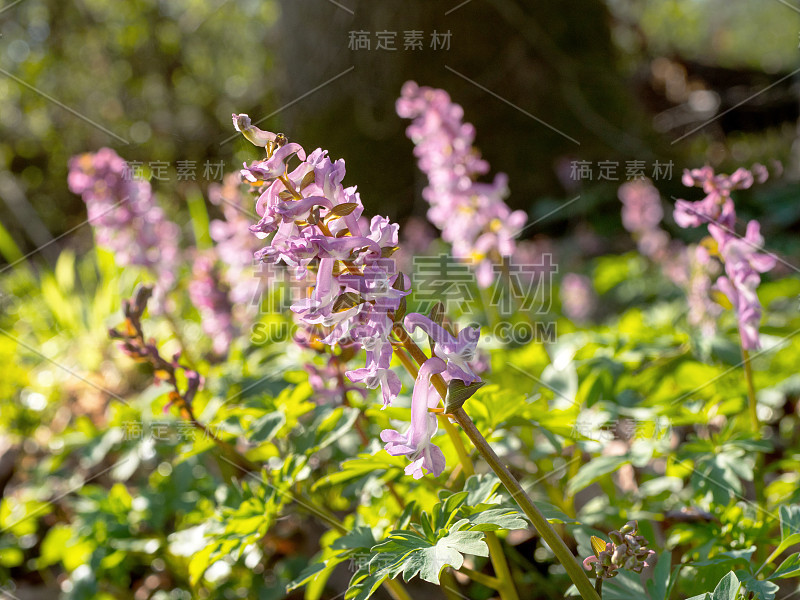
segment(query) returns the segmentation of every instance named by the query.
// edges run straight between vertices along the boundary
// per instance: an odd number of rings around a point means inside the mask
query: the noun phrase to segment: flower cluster
[[[659,227],[664,215],[659,192],[650,181],[643,179],[637,179],[623,184],[618,191],[618,195],[623,205],[622,212],[622,222],[625,229],[632,233],[636,241],[639,251],[645,256],[652,258],[664,251],[669,243],[669,235]]]
[[[444,468],[442,454],[430,441],[436,431],[436,420],[427,411],[435,397],[430,393],[431,378],[435,375],[471,383],[479,379],[469,365],[475,354],[479,331],[467,327],[456,336],[425,316],[406,314],[404,324],[400,322],[405,310],[405,297],[410,293],[405,276],[398,273],[392,255],[398,244],[398,226],[382,216],[375,216],[369,221],[362,218],[363,206],[356,188],[342,186],[345,170],[344,160],[331,161],[324,150],[318,149],[307,155],[299,144],[290,142],[282,135],[263,131],[252,125],[248,115],[233,115],[234,127],[256,145],[266,149],[266,159],[243,165],[242,175],[258,196],[255,207],[260,219],[251,229],[257,237],[268,240],[268,245],[256,253],[256,257],[267,262],[285,264],[297,281],[307,281],[310,273],[313,285],[306,296],[293,302],[291,309],[312,337],[327,346],[352,345],[366,351],[366,366],[345,372],[351,382],[361,382],[369,389],[381,389],[384,408],[394,402],[401,390],[400,379],[389,366],[398,340],[392,336],[399,329],[421,329],[434,341],[434,356],[420,368],[412,398],[412,424],[404,434],[388,429],[381,434],[387,449],[391,454],[408,456],[411,462],[406,472],[419,479],[427,471],[438,476]],[[300,164],[290,170],[288,163],[295,156]]]
[[[716,330],[717,319],[722,311],[722,306],[713,300],[714,283],[720,272],[720,266],[718,262],[713,260],[707,247],[701,244],[687,246],[686,253],[688,260],[688,281],[686,285],[686,289],[689,311],[687,316],[689,324],[698,328],[705,335],[713,335]]]
[[[463,108],[453,102],[444,90],[418,86],[415,82],[409,81],[403,86],[401,95],[396,104],[397,115],[413,120],[406,133],[414,144],[419,167],[428,177],[428,185],[422,194],[430,205],[427,218],[442,232],[442,238],[452,246],[454,256],[460,259],[471,259],[475,265],[478,283],[482,287],[488,287],[494,279],[493,263],[499,262],[501,257],[514,255],[516,245],[515,240],[527,218],[524,211],[511,211],[504,201],[508,194],[507,177],[503,174],[497,174],[492,183],[476,182],[477,177],[488,172],[489,166],[474,146],[475,129],[471,124],[463,122]]]
[[[689,306],[688,321],[694,327],[698,327],[705,335],[712,335],[716,327],[716,320],[722,309],[711,297],[713,283],[719,273],[719,264],[712,260],[707,247],[701,244],[686,246],[678,240],[671,240],[669,234],[659,226],[664,216],[659,192],[648,179],[640,179],[623,184],[617,192],[622,204],[622,220],[624,228],[631,232],[640,253],[660,266],[665,276],[685,290]]]
[[[154,199],[149,182],[133,179],[128,164],[111,149],[103,148],[97,152],[79,155],[70,159],[69,166],[68,184],[72,192],[80,195],[87,206],[88,220],[94,228],[98,244],[105,246],[112,250],[118,263],[124,266],[139,265],[151,269],[157,277],[157,295],[160,299],[173,285],[179,257],[178,243],[180,231],[176,224],[168,220]]]
[[[597,579],[607,579],[616,576],[619,570],[623,568],[639,573],[649,565],[647,561],[655,552],[647,548],[648,542],[643,536],[637,534],[638,526],[637,521],[629,521],[619,530],[610,531],[609,536],[612,541],[605,543],[605,548],[600,551],[603,541],[593,536],[592,543],[595,554],[586,558],[583,563],[585,569],[590,570],[594,569]]]
[[[674,216],[677,223],[683,228],[694,227],[706,224],[709,232],[716,243],[716,253],[723,263],[725,274],[717,279],[715,287],[727,297],[736,312],[743,349],[754,350],[760,347],[758,332],[761,315],[761,307],[756,291],[760,281],[760,274],[770,271],[775,265],[775,257],[761,252],[764,242],[758,221],[752,220],[747,224],[745,237],[735,234],[736,217],[735,208],[731,195],[733,190],[750,188],[756,180],[760,183],[766,180],[768,175],[766,168],[761,165],[755,165],[752,170],[741,168],[730,175],[718,174],[709,166],[685,172],[683,176],[683,185],[701,187],[706,195],[702,200],[694,202],[679,199],[676,203]]]
[[[237,331],[232,319],[232,307],[227,290],[222,282],[213,254],[199,254],[195,259],[192,274],[192,279],[189,285],[189,293],[192,303],[200,312],[203,330],[213,341],[213,352],[220,357],[225,355]]]
[[[567,273],[562,280],[560,291],[563,312],[570,319],[577,322],[583,322],[589,319],[596,307],[597,302],[596,295],[591,280],[586,276],[573,273]]]

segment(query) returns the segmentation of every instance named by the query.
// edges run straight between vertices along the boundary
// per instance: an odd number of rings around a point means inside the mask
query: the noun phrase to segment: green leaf
[[[782,542],[791,536],[796,534],[800,534],[800,505],[793,505],[789,506],[783,505],[779,508],[781,536]]]
[[[293,580],[286,585],[286,593],[290,592],[307,584],[312,581],[327,568],[326,562],[318,562],[310,565],[301,571],[299,575]]]
[[[213,247],[214,243],[210,235],[209,226],[209,218],[203,194],[193,185],[187,194],[187,204],[189,211],[192,228],[195,240],[195,244],[198,249],[205,249]]]
[[[13,263],[22,259],[24,256],[8,231],[1,223],[0,225],[0,255],[9,263]]]
[[[372,549],[384,556],[375,558],[383,564],[384,559],[391,560],[393,570],[402,570],[404,580],[408,581],[418,574],[423,580],[439,585],[440,571],[449,565],[458,570],[463,564],[463,554],[470,554],[484,557],[488,556],[488,547],[484,541],[482,532],[472,531],[455,531],[433,543],[412,532],[393,532],[387,541]]]
[[[339,561],[332,559],[327,562],[325,568],[314,576],[306,585],[305,595],[304,600],[319,600],[325,591],[326,585],[331,576],[338,565]]]
[[[250,441],[258,444],[270,441],[276,434],[281,427],[285,424],[286,420],[285,415],[279,411],[275,411],[264,415],[258,419],[252,424],[249,436]]]
[[[755,594],[754,600],[774,600],[776,593],[780,590],[779,586],[772,582],[767,580],[760,580],[750,577],[742,581],[743,587],[743,591],[751,592]],[[744,594],[740,597],[748,597],[748,594]]]
[[[365,526],[356,526],[353,530],[337,539],[330,545],[331,549],[338,550],[355,550],[365,548],[370,549],[377,543],[371,529]]]
[[[770,575],[769,579],[779,579],[796,576],[796,575],[800,574],[800,553],[794,553],[785,559],[777,569]]]
[[[627,570],[622,570],[612,579],[606,580],[603,585],[602,596],[602,600],[629,600],[645,598],[645,593],[644,588],[641,583],[641,576]]]
[[[465,483],[464,488],[468,493],[465,504],[469,506],[476,506],[482,504],[496,504],[500,502],[500,498],[495,493],[497,489],[501,484],[500,480],[493,473],[470,476]]]
[[[369,572],[368,566],[358,570],[351,579],[347,592],[345,594],[345,600],[366,600],[372,596],[379,587],[388,577],[382,569],[374,572]]]
[[[579,523],[579,521],[567,515],[552,504],[542,501],[536,501],[535,499],[534,504],[540,511],[543,515],[550,523],[563,524]]]
[[[417,508],[417,503],[413,500],[408,502],[406,506],[397,521],[397,529],[404,529],[407,527]]]
[[[358,458],[345,461],[341,464],[339,470],[320,479],[312,486],[312,491],[332,485],[347,483],[368,476],[374,476],[376,472],[395,471],[402,474],[407,461],[402,457],[394,457],[385,452],[381,452],[374,455],[366,454],[360,454]]]
[[[751,557],[755,551],[756,547],[752,546],[742,550],[729,551],[718,554],[712,558],[702,561],[689,563],[688,566],[697,567],[701,567],[726,564],[737,562],[749,562]]]
[[[741,584],[733,571],[731,571],[718,583],[712,595],[712,600],[736,600],[737,593]]]
[[[499,529],[508,530],[524,529],[528,528],[529,524],[523,517],[521,513],[512,508],[498,508],[483,511],[469,517],[470,530],[477,531],[494,531]]]
[[[462,491],[448,496],[441,502],[434,506],[432,513],[431,525],[434,531],[438,531],[443,528],[446,528],[452,521],[456,513],[466,500],[468,496],[468,492]]]
[[[360,412],[358,409],[350,407],[339,407],[332,409],[329,407],[325,407],[311,425],[310,428],[314,435],[314,443],[313,447],[306,450],[306,452],[316,452],[331,445],[349,432],[351,432]]]
[[[671,565],[671,552],[664,552],[658,556],[652,579],[648,580],[646,585],[648,594],[651,600],[668,600],[668,595]]]

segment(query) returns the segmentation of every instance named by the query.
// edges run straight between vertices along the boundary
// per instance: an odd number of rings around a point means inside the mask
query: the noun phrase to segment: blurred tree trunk
[[[394,103],[405,80],[412,79],[423,85],[445,88],[465,110],[465,119],[477,126],[477,143],[494,170],[509,173],[513,206],[528,209],[534,197],[563,196],[565,192],[554,170],[558,160],[663,160],[668,157],[632,94],[628,81],[618,68],[610,31],[610,16],[604,3],[598,0],[576,0],[567,6],[554,0],[532,3],[515,0],[470,1],[459,8],[457,0],[448,3],[408,0],[376,3],[365,0],[341,0],[353,14],[329,1],[297,0],[282,5],[279,48],[284,71],[280,92],[286,105],[335,76],[343,75],[289,107],[276,117],[290,136],[310,147],[325,146],[334,157],[347,156],[350,183],[357,183],[369,209],[399,217],[424,212],[424,206],[412,207],[415,187],[422,185],[413,165],[410,142],[402,134],[407,123],[395,116]],[[404,50],[404,31],[422,31],[424,50]],[[348,49],[350,32],[367,31],[372,49]],[[429,48],[433,31],[451,33],[449,50]],[[395,51],[379,50],[377,32],[396,32]]]

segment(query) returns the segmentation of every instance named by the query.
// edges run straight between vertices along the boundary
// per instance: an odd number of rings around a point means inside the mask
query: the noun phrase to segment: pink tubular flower
[[[745,238],[728,237],[720,247],[720,252],[723,258],[726,275],[719,278],[716,287],[726,295],[736,311],[742,344],[744,350],[756,350],[760,348],[758,329],[761,317],[761,307],[756,291],[760,281],[760,273],[768,272],[776,265],[774,256],[759,252],[763,245],[764,240],[760,233],[759,223],[753,220],[748,223]]]
[[[213,340],[213,351],[219,356],[225,355],[236,333],[236,328],[232,319],[232,308],[226,288],[220,281],[220,274],[214,263],[213,257],[207,254],[198,256],[195,260],[193,270],[193,278],[189,285],[189,294],[193,305],[197,307],[201,315],[203,331]]]
[[[104,148],[93,154],[88,153],[72,157],[69,162],[68,184],[72,193],[80,194],[87,207],[88,219],[94,229],[98,244],[111,249],[118,264],[122,266],[137,265],[150,269],[158,279],[155,293],[158,306],[163,303],[165,293],[174,286],[179,254],[178,242],[180,231],[176,224],[168,220],[154,198],[149,182],[135,179],[127,163],[110,148]]]
[[[480,381],[480,377],[473,372],[469,364],[475,357],[477,344],[480,334],[479,328],[466,327],[459,333],[457,337],[453,337],[448,331],[427,317],[416,313],[412,313],[405,317],[404,323],[406,328],[411,332],[418,328],[422,329],[434,342],[434,354],[440,358],[447,361],[447,375],[452,378],[461,380],[468,385],[473,382]]]
[[[756,164],[754,168],[755,174],[742,167],[730,175],[715,174],[711,166],[684,172],[683,181],[685,185],[702,187],[707,196],[702,200],[692,203],[682,200],[676,201],[675,220],[681,227],[695,227],[706,223],[709,232],[716,242],[725,272],[716,282],[715,287],[727,296],[736,312],[742,346],[746,351],[759,349],[758,329],[761,317],[761,307],[756,291],[760,281],[760,274],[770,271],[775,265],[774,256],[760,252],[764,242],[758,221],[749,221],[745,237],[738,236],[734,230],[736,219],[735,207],[730,195],[732,190],[750,188],[756,180],[763,182],[768,175],[764,166]]]
[[[434,357],[427,360],[421,367],[417,376],[412,397],[411,416],[411,423],[405,433],[401,434],[395,430],[389,429],[383,430],[380,435],[388,453],[394,456],[405,455],[411,462],[405,469],[406,475],[412,475],[414,479],[420,479],[427,471],[438,477],[445,469],[445,458],[440,448],[430,442],[438,427],[436,417],[427,410],[439,404],[439,398],[430,380],[431,376],[442,372],[447,368],[443,360]]]
[[[489,166],[474,146],[475,130],[471,124],[463,122],[463,108],[453,102],[444,90],[418,86],[415,82],[409,81],[403,86],[401,95],[396,104],[398,116],[413,120],[406,133],[414,143],[419,168],[428,176],[429,184],[422,193],[429,204],[428,218],[442,233],[442,238],[452,245],[453,256],[461,259],[474,261],[478,283],[482,287],[488,287],[494,279],[493,262],[498,263],[501,257],[513,255],[516,247],[515,239],[528,218],[524,211],[511,211],[504,201],[508,194],[507,177],[499,173],[492,183],[479,183],[474,179],[488,172]]]
[[[624,228],[632,233],[640,252],[647,257],[656,259],[664,252],[669,244],[669,236],[659,227],[664,215],[659,192],[649,180],[642,179],[628,182],[619,187],[618,195],[623,205],[622,214],[622,220]]]
[[[264,142],[268,158],[245,167],[242,173],[257,195],[256,210],[261,220],[251,231],[269,244],[255,253],[256,258],[269,263],[281,263],[289,267],[297,280],[308,284],[308,293],[303,293],[290,307],[306,334],[306,345],[320,348],[339,346],[343,352],[331,352],[335,356],[351,356],[363,348],[366,355],[366,365],[343,373],[350,381],[362,384],[369,389],[380,389],[384,408],[392,404],[401,391],[400,379],[390,366],[394,354],[392,333],[405,309],[404,301],[409,292],[407,278],[398,273],[392,254],[397,250],[398,226],[384,217],[375,216],[369,222],[361,218],[363,207],[355,187],[345,188],[342,184],[345,173],[344,160],[331,161],[324,150],[318,149],[307,155],[300,146],[269,132],[249,131],[257,146]],[[412,423],[404,435],[389,429],[381,434],[387,450],[394,455],[407,455],[412,462],[405,471],[419,479],[426,471],[438,475],[445,469],[444,456],[430,441],[436,430],[436,418],[427,411],[439,402],[430,380],[433,375],[443,374],[446,379],[461,379],[468,384],[478,379],[468,364],[475,356],[479,331],[466,327],[456,338],[422,315],[410,314],[405,317],[410,328],[420,327],[436,340],[435,356],[421,365],[412,396]],[[340,381],[334,389],[321,384],[322,371],[314,368],[308,370],[321,397],[330,398],[333,389],[348,391]],[[236,126],[246,129],[250,122],[246,115],[233,115]],[[287,162],[292,156],[301,163],[292,169]]]

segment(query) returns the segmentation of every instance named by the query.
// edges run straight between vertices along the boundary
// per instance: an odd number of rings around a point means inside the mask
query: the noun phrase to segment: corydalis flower
[[[189,293],[192,303],[200,313],[203,331],[213,340],[213,350],[216,355],[222,356],[226,354],[237,331],[232,318],[232,307],[228,297],[228,291],[221,279],[213,255],[206,254],[196,257],[194,262],[192,279],[189,285]]]
[[[744,350],[754,350],[760,348],[758,329],[761,317],[761,306],[756,291],[760,282],[760,274],[770,271],[777,263],[772,255],[764,254],[759,251],[763,246],[764,240],[760,233],[759,223],[753,220],[748,223],[746,234],[743,239],[727,235],[718,240],[725,270],[725,276],[721,276],[717,281],[716,287],[725,294],[736,311],[742,344]],[[722,230],[714,230],[715,238],[719,238]]]
[[[397,250],[398,226],[384,217],[376,216],[369,221],[360,218],[364,208],[355,187],[343,188],[345,166],[343,160],[331,161],[324,150],[318,149],[307,155],[299,145],[290,143],[282,136],[254,134],[256,141],[266,141],[267,158],[244,166],[242,174],[259,197],[255,206],[261,221],[251,229],[261,239],[268,239],[268,246],[257,252],[256,257],[267,262],[285,264],[309,291],[294,302],[291,308],[307,334],[306,345],[366,350],[366,366],[345,372],[350,380],[381,391],[384,407],[391,405],[402,389],[399,377],[391,369],[395,328],[403,329],[399,319],[405,312],[405,296],[410,293],[406,277],[398,273],[392,255]],[[436,430],[436,419],[428,410],[440,402],[430,378],[442,374],[447,379],[462,379],[468,384],[478,379],[468,364],[475,356],[478,331],[468,327],[456,337],[420,314],[406,316],[407,327],[424,329],[435,341],[435,355],[421,366],[412,395],[411,425],[404,434],[389,429],[381,433],[389,453],[408,456],[412,462],[405,471],[418,479],[428,471],[438,476],[445,468],[444,454],[430,441]],[[250,120],[244,115],[233,115],[234,123],[245,130]],[[301,163],[293,168],[288,165],[292,156]],[[312,369],[312,378],[321,373]]]
[[[385,442],[387,452],[394,456],[405,455],[411,462],[405,469],[406,475],[412,475],[414,479],[420,479],[427,471],[438,477],[445,469],[445,458],[440,448],[430,441],[438,429],[436,417],[427,409],[436,407],[439,402],[439,397],[430,381],[432,375],[444,372],[447,367],[444,361],[435,357],[427,360],[421,367],[417,376],[412,397],[411,414],[411,424],[403,434],[391,429],[381,431],[381,440]]]
[[[724,227],[732,228],[735,224],[735,216],[734,205],[730,195],[733,190],[750,188],[755,180],[753,174],[742,167],[730,175],[715,173],[712,167],[706,166],[699,169],[685,170],[682,179],[683,184],[688,187],[701,187],[706,195],[702,200],[695,202],[689,202],[685,200],[677,200],[674,215],[676,223],[682,228],[697,227],[708,222],[715,222]],[[759,181],[763,180],[763,172],[759,172]]]
[[[453,102],[444,90],[418,86],[415,82],[409,81],[403,86],[401,96],[395,105],[399,116],[413,120],[406,133],[414,143],[419,168],[428,176],[429,184],[422,193],[429,204],[428,218],[442,233],[442,238],[452,245],[453,253],[456,258],[474,261],[478,283],[482,287],[489,287],[494,277],[493,263],[499,262],[501,257],[513,255],[516,247],[515,240],[527,218],[525,211],[511,211],[504,201],[508,194],[507,177],[499,173],[492,183],[481,183],[474,180],[489,171],[489,166],[474,146],[475,130],[471,124],[463,122],[463,108]]]
[[[669,242],[669,236],[659,227],[664,215],[658,190],[647,180],[642,179],[628,182],[619,187],[618,195],[623,205],[622,214],[622,220],[624,228],[632,233],[642,254],[651,258],[655,258],[665,250]]]
[[[475,359],[477,343],[480,335],[479,329],[471,327],[465,327],[455,337],[443,327],[427,317],[416,313],[412,313],[405,317],[404,323],[406,328],[411,332],[418,328],[422,329],[434,342],[433,351],[436,356],[447,361],[446,370],[449,378],[462,380],[467,385],[481,379],[472,370],[469,363]]]
[[[178,242],[180,231],[177,225],[168,220],[154,199],[149,182],[135,179],[127,163],[111,149],[104,148],[95,153],[88,153],[72,157],[69,162],[68,184],[71,191],[81,196],[87,207],[88,219],[94,230],[98,244],[106,247],[114,252],[115,260],[122,266],[138,265],[150,269],[157,277],[156,297],[160,305],[163,300],[163,296],[174,284],[179,255]]]
[[[775,257],[761,252],[764,241],[757,221],[749,221],[745,237],[737,236],[734,230],[736,219],[735,207],[730,195],[731,190],[750,188],[756,180],[760,182],[766,180],[767,174],[764,166],[754,165],[755,175],[746,169],[739,169],[731,175],[715,174],[711,167],[687,171],[683,175],[684,185],[702,187],[707,196],[702,200],[692,203],[682,200],[676,201],[675,220],[681,227],[696,227],[706,223],[711,235],[716,242],[718,255],[724,264],[725,275],[718,279],[715,287],[726,295],[736,313],[743,350],[755,350],[760,348],[758,329],[761,317],[761,307],[756,291],[760,281],[760,275],[775,267]]]
[[[331,161],[324,150],[318,149],[307,155],[302,147],[278,136],[258,137],[267,141],[267,158],[243,167],[242,174],[259,196],[255,208],[261,220],[251,230],[263,239],[269,238],[269,245],[255,255],[268,263],[283,263],[289,267],[297,280],[304,280],[312,273],[313,290],[306,297],[297,299],[290,307],[301,323],[328,345],[354,342],[368,351],[365,368],[348,371],[347,376],[353,381],[363,382],[368,388],[381,388],[385,406],[390,404],[400,392],[400,380],[390,369],[392,350],[389,338],[393,322],[389,315],[398,310],[402,298],[409,293],[391,258],[397,242],[397,226],[384,217],[375,216],[365,228],[360,219],[363,209],[356,187],[344,188],[342,184],[345,173],[344,160]],[[239,128],[250,122],[245,115],[234,115],[234,122]],[[291,171],[288,162],[293,156],[301,163]]]

